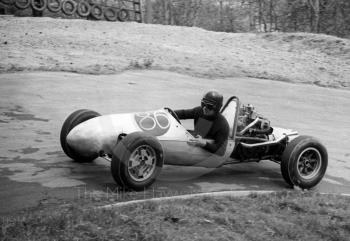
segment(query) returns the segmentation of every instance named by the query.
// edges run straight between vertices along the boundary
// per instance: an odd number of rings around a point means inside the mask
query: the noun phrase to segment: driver
[[[192,134],[196,137],[187,143],[197,146],[201,147],[210,152],[214,153],[218,155],[223,155],[225,151],[229,134],[229,125],[226,119],[220,112],[220,110],[223,104],[223,96],[216,91],[208,91],[203,97],[201,101],[201,106],[196,107],[192,109],[180,110],[176,110],[175,112],[180,119],[194,119],[194,130]],[[215,141],[213,143],[209,143],[204,139],[212,139]]]

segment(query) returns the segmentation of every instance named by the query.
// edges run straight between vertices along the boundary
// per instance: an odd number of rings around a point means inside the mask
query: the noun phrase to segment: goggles
[[[205,107],[209,110],[214,110],[215,108],[215,106],[211,104],[207,103],[206,103],[202,101],[201,103],[201,107],[204,108]]]

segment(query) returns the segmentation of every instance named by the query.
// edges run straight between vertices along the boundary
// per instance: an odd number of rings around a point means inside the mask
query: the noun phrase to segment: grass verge
[[[65,205],[50,211],[39,210],[26,213],[25,215],[2,218],[0,240],[347,240],[350,235],[350,198],[330,195],[321,195],[310,192],[282,192],[265,195],[252,194],[246,197],[201,197],[188,200],[179,200],[156,202],[148,202],[111,209],[86,209],[75,204]]]

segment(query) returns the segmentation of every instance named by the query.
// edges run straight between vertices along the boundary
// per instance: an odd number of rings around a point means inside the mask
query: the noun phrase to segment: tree
[[[256,31],[261,31],[265,32],[279,30],[277,31],[292,32],[299,31],[331,34],[339,36],[350,36],[350,0],[143,0],[152,2],[153,16],[152,14],[153,23],[181,25],[186,26],[195,26],[215,31],[239,32]]]

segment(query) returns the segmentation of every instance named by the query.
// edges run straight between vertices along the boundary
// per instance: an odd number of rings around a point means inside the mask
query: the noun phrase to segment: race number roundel
[[[143,130],[145,132],[155,136],[159,136],[163,135],[169,130],[170,126],[170,122],[167,116],[164,112],[155,111],[155,112],[136,113],[135,116],[135,120],[138,125],[142,131]]]

